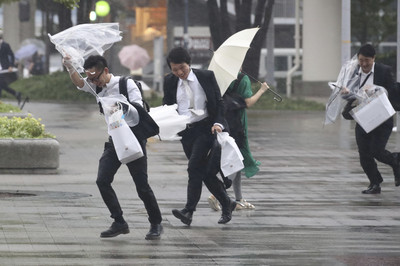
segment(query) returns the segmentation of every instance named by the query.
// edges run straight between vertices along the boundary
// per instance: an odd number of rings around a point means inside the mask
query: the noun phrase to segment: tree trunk
[[[211,36],[213,44],[213,47],[214,51],[217,50],[222,43],[223,41],[221,35],[221,22],[219,12],[218,5],[216,0],[208,0],[207,2],[208,12],[209,24]]]
[[[220,0],[220,8],[221,20],[221,24],[222,30],[221,28],[222,40],[224,41],[232,35],[231,24],[230,26],[229,16],[227,8],[227,0]]]
[[[62,31],[71,27],[72,27],[71,10],[67,8],[60,4],[60,8],[58,9],[59,25],[59,31]]]
[[[237,21],[236,24],[236,30],[237,32],[251,27],[251,13],[252,1],[245,0],[239,1],[241,0],[237,0],[236,2],[235,0],[235,5],[240,5],[235,7],[235,11],[236,10],[240,12],[236,14]]]
[[[89,14],[93,7],[94,7],[93,3],[94,4],[93,0],[86,0],[84,1],[80,1],[80,6],[77,11],[77,24],[79,24],[90,23]]]
[[[253,25],[253,27],[261,27],[262,23],[262,19],[264,15],[264,8],[266,1],[267,0],[261,0],[257,1],[257,4],[255,12],[255,19]]]
[[[248,52],[246,56],[242,67],[243,71],[249,75],[251,79],[258,79],[259,70],[260,62],[260,58],[261,50],[264,44],[268,28],[269,23],[272,16],[273,7],[274,3],[274,0],[268,0],[267,6],[265,7],[264,14],[264,20],[262,25],[260,29],[255,36],[250,46],[251,47]],[[259,0],[262,1],[264,0]]]

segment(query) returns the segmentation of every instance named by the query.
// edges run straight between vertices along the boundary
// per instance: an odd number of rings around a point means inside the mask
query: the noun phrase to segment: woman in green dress
[[[245,103],[245,108],[240,109],[239,112],[241,127],[244,133],[240,140],[236,135],[231,133],[234,137],[244,158],[243,162],[245,168],[229,177],[232,181],[232,184],[237,204],[236,210],[241,209],[255,209],[254,205],[248,202],[243,198],[241,188],[241,173],[243,172],[247,178],[254,176],[259,170],[260,162],[255,160],[252,155],[249,147],[248,138],[247,116],[246,109],[254,105],[262,95],[269,87],[266,82],[262,83],[260,89],[253,95],[251,84],[249,77],[239,72],[238,78],[231,83],[224,95],[224,99],[226,94],[233,97],[241,97]],[[207,199],[211,208],[218,211],[220,208],[219,204],[215,197],[212,195]],[[228,124],[230,124],[231,118],[227,115]]]

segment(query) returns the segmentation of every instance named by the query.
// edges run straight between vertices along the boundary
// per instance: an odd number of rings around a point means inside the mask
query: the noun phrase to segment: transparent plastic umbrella
[[[358,88],[358,83],[359,79],[357,75],[358,67],[358,60],[357,55],[355,55],[342,66],[340,71],[336,82],[330,82],[329,85],[331,87],[332,91],[327,103],[326,106],[325,120],[324,125],[330,124],[335,122],[341,112],[341,111],[346,103],[347,98],[356,97]],[[346,95],[346,99],[339,94],[342,88],[347,88],[350,92]]]
[[[83,66],[85,59],[91,55],[101,55],[115,43],[123,39],[120,35],[119,27],[119,23],[98,23],[96,24],[80,24],[67,29],[52,36],[53,35],[48,34],[51,42],[55,45],[56,49],[61,53],[63,57],[67,55],[71,56],[71,63],[80,74],[84,71]]]

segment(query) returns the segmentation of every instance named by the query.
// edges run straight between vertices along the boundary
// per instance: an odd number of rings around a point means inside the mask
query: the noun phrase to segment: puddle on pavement
[[[16,199],[14,198],[25,199],[23,198],[31,199],[31,197],[34,197],[40,199],[40,198],[67,199],[76,199],[86,197],[91,197],[92,195],[90,194],[75,192],[50,191],[22,191],[16,190],[18,191],[7,190],[9,191],[0,191],[0,199]]]

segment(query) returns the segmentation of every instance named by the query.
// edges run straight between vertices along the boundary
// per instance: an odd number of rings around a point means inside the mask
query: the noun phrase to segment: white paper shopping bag
[[[112,138],[113,142],[118,158],[121,163],[126,164],[144,156],[143,151],[137,139],[129,127],[123,119],[122,119],[118,127],[112,128],[109,129],[109,133]]]
[[[234,139],[226,132],[217,133],[217,139],[221,146],[221,170],[225,177],[242,170],[244,168],[243,159],[244,159]]]
[[[357,123],[368,133],[380,125],[385,121],[395,114],[395,111],[390,103],[388,98],[385,92],[382,90],[376,93],[351,110],[350,113]]]

